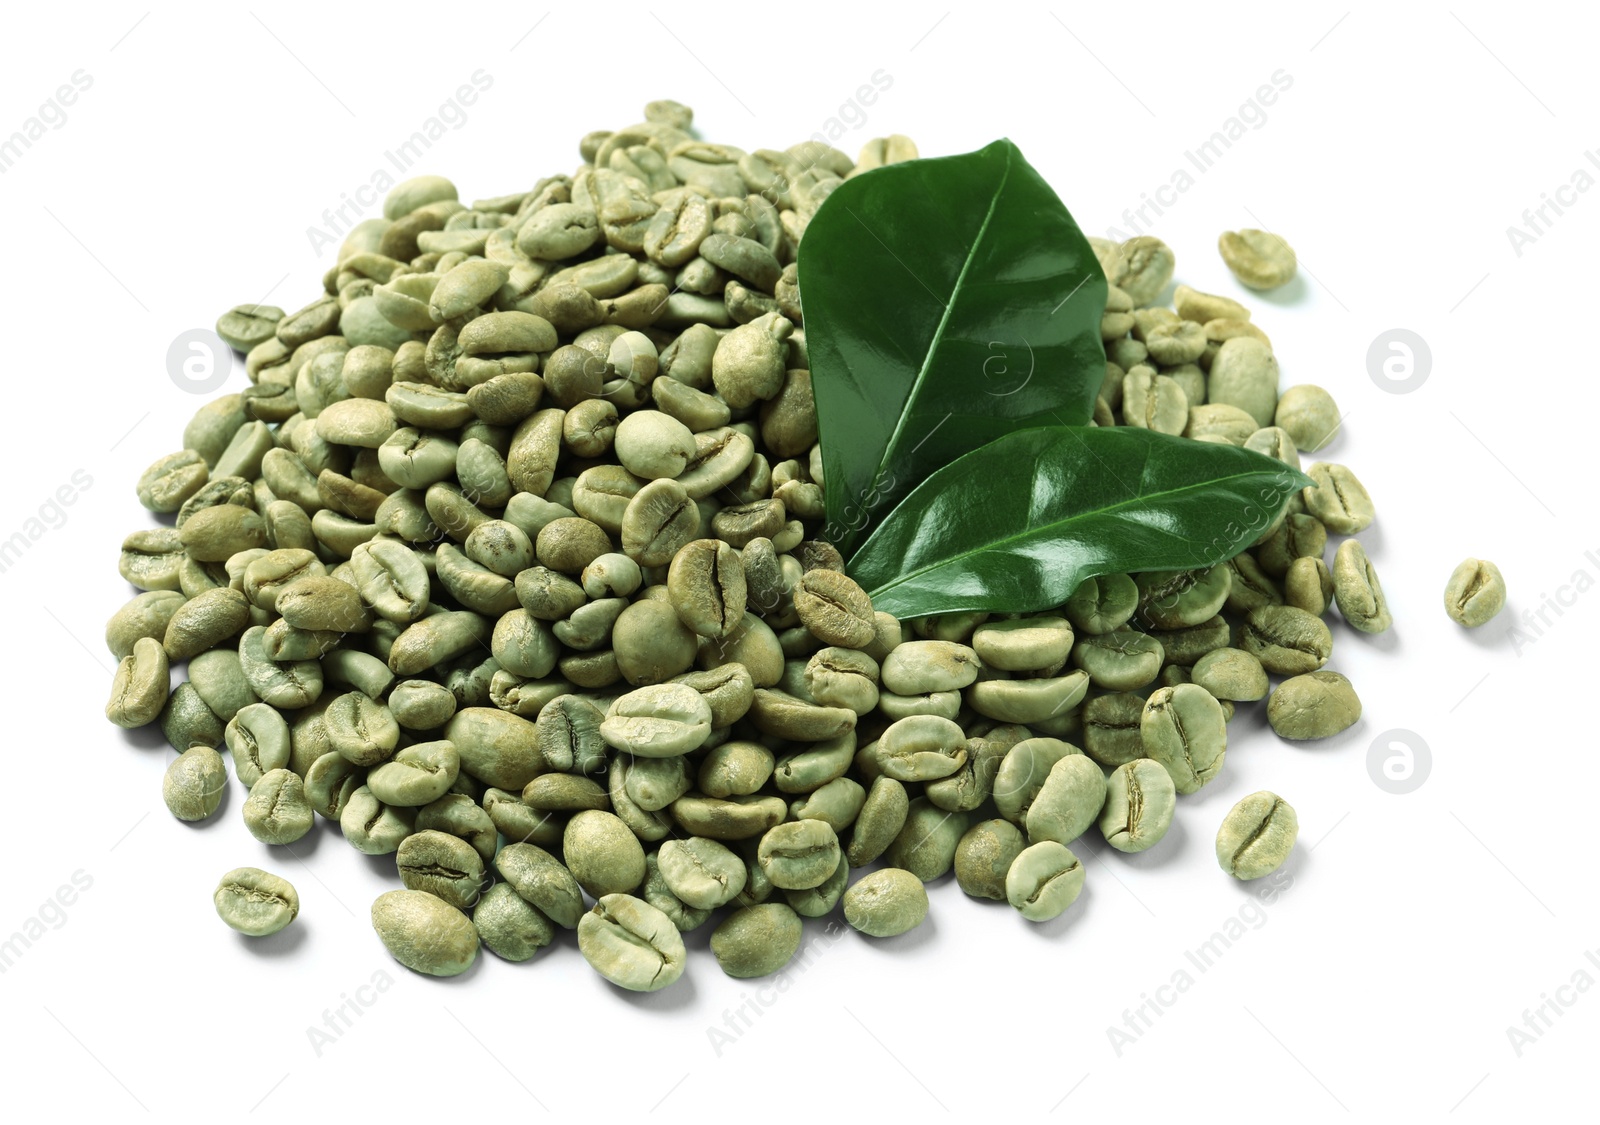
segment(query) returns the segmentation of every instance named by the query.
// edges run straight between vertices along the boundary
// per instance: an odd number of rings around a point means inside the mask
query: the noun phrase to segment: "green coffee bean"
[[[1285,679],[1268,698],[1267,718],[1274,731],[1281,737],[1294,740],[1308,740],[1330,737],[1352,726],[1361,716],[1361,704],[1348,678],[1332,671],[1315,671]]]
[[[1071,627],[1064,618],[1055,616],[1040,616],[988,622],[978,627],[973,634],[972,647],[980,659],[989,667],[1009,671],[1027,671],[1059,667],[1070,653],[1074,637]]]
[[[1241,880],[1257,879],[1276,871],[1287,859],[1297,837],[1298,821],[1294,809],[1280,797],[1268,791],[1261,791],[1247,796],[1234,805],[1222,822],[1216,838],[1216,854],[1219,864],[1225,872]]]
[[[995,777],[993,791],[996,808],[1005,819],[1021,827],[1025,825],[1028,811],[1056,763],[1065,757],[1082,753],[1078,748],[1060,740],[1051,738],[1029,738],[1018,742],[1008,749]]]
[[[454,976],[466,971],[477,957],[480,938],[470,918],[454,906],[425,891],[406,889],[387,892],[374,901],[371,913],[373,926],[384,946],[397,961],[416,972],[443,977]]]
[[[1065,604],[1064,610],[1075,629],[1080,633],[1096,635],[1110,633],[1125,624],[1138,608],[1139,592],[1135,581],[1126,574],[1110,574],[1086,580],[1077,588]]]
[[[223,743],[224,725],[191,684],[185,681],[170,693],[159,717],[161,729],[169,744],[180,753],[195,745],[215,747]]]
[[[1024,817],[1029,841],[1053,840],[1068,845],[1085,832],[1099,817],[1107,798],[1107,779],[1097,764],[1082,754],[1066,755],[1054,763]]]
[[[577,927],[579,948],[586,961],[611,983],[628,990],[650,992],[666,987],[681,977],[686,963],[686,950],[678,930],[664,913],[642,900],[626,894],[608,894],[600,897],[593,909],[584,914]]]
[[[519,895],[558,925],[568,929],[575,928],[584,909],[581,890],[574,875],[550,853],[532,843],[514,842],[502,848],[495,859],[496,870]]]
[[[1492,619],[1504,608],[1506,597],[1506,585],[1499,568],[1492,562],[1469,558],[1456,567],[1446,585],[1444,601],[1447,614],[1457,623],[1467,627],[1477,627]]]
[[[390,759],[375,767],[367,776],[366,783],[371,793],[387,806],[418,807],[430,804],[443,796],[455,782],[460,770],[460,758],[451,742],[445,741],[413,744],[401,750]]]
[[[883,774],[903,782],[931,781],[954,774],[967,760],[966,737],[959,725],[947,719],[929,715],[900,719],[885,730],[877,745],[877,761]]]
[[[886,776],[881,776],[873,781],[862,807],[853,824],[847,857],[851,867],[865,866],[880,857],[890,846],[903,828],[909,809],[909,797],[903,783]]]
[[[444,738],[451,742],[460,758],[462,772],[489,785],[519,791],[543,768],[537,740],[537,727],[526,719],[492,708],[475,706],[460,709],[444,727]]]
[[[442,831],[422,830],[407,836],[396,850],[396,863],[401,880],[408,889],[427,891],[460,910],[466,910],[476,903],[485,880],[483,861],[477,852],[463,840]]]
[[[801,890],[819,886],[832,874],[841,861],[841,851],[837,837],[831,826],[821,820],[802,820],[776,825],[762,836],[758,851],[758,860],[762,869],[776,888]]]
[[[1171,824],[1176,806],[1176,789],[1172,778],[1162,764],[1151,759],[1138,759],[1117,767],[1107,780],[1105,802],[1098,820],[1098,826],[1108,844],[1120,851],[1132,853],[1148,849],[1163,839]]]
[[[1193,667],[1193,682],[1203,688],[1219,700],[1242,701],[1254,701],[1264,698],[1268,691],[1268,679],[1260,661],[1254,655],[1239,649],[1223,648],[1212,651],[1199,659]]]
[[[254,867],[233,869],[222,877],[213,895],[214,906],[220,918],[232,929],[252,937],[269,936],[285,928],[297,918],[300,903],[296,889],[286,880]]]
[[[502,959],[513,962],[526,962],[555,939],[555,929],[550,920],[525,900],[509,884],[499,883],[490,888],[479,898],[472,915],[472,922],[483,945]]]
[[[1331,574],[1323,559],[1318,558],[1296,558],[1290,563],[1284,578],[1284,603],[1317,617],[1324,616],[1333,599],[1333,582]]]
[[[120,608],[107,622],[105,633],[106,644],[114,658],[120,661],[131,655],[138,639],[150,638],[159,642],[163,639],[171,617],[187,599],[175,589],[146,591],[137,595]]]
[[[910,800],[904,825],[889,847],[884,859],[893,867],[904,868],[926,883],[942,876],[952,868],[956,849],[968,823],[966,813],[943,810],[924,796]]]
[[[1389,628],[1393,620],[1376,573],[1360,542],[1355,539],[1348,539],[1337,549],[1332,573],[1335,600],[1341,613],[1354,628],[1367,633],[1381,633]]]
[[[1141,728],[1145,699],[1137,694],[1120,692],[1097,695],[1085,704],[1083,712],[1083,751],[1103,767],[1114,768],[1145,756]]]
[[[394,685],[389,694],[387,704],[391,714],[400,725],[410,730],[429,731],[444,726],[454,714],[456,707],[454,696],[442,685],[427,680],[404,680]]]
[[[1252,612],[1240,632],[1239,648],[1257,658],[1269,673],[1288,676],[1304,674],[1322,667],[1331,655],[1332,634],[1319,618],[1290,606],[1267,606]]]
[[[1287,433],[1299,449],[1308,452],[1315,452],[1327,445],[1338,431],[1342,418],[1335,402],[1330,393],[1320,386],[1305,384],[1286,388],[1278,402],[1274,417],[1275,424]]]
[[[1005,883],[1007,901],[1029,921],[1048,921],[1060,915],[1075,901],[1081,892],[1085,875],[1083,867],[1075,855],[1064,845],[1051,839],[1032,844],[1018,854],[1007,872]]]
[[[798,950],[802,937],[801,919],[791,907],[782,904],[767,903],[744,907],[729,915],[713,931],[710,947],[719,965],[728,976],[743,979],[765,976],[778,971],[790,962]]]
[[[712,909],[728,903],[744,889],[746,878],[745,861],[718,841],[697,837],[684,840],[668,840],[663,843],[658,854],[661,875],[667,886],[678,899],[691,908]]]
[[[1213,779],[1222,770],[1227,744],[1226,720],[1219,702],[1203,688],[1193,684],[1159,688],[1147,701],[1141,721],[1141,732],[1147,756],[1162,765],[1171,777],[1178,793],[1193,793]]]
[[[235,773],[242,784],[252,787],[264,773],[287,766],[290,759],[290,731],[287,723],[276,709],[267,704],[255,703],[240,709],[228,723],[223,735],[234,761]]]
[[[929,903],[923,881],[908,871],[891,867],[869,873],[849,888],[843,897],[845,917],[848,924],[860,932],[872,937],[892,937],[901,935],[917,927],[926,919]]]
[[[567,822],[563,837],[563,852],[568,868],[581,887],[595,898],[632,891],[642,884],[645,873],[644,852],[639,840],[623,821],[613,813],[599,810],[583,810]]]
[[[1131,691],[1151,683],[1159,672],[1164,658],[1164,651],[1160,642],[1145,634],[1131,629],[1119,628],[1108,632],[1080,637],[1073,646],[1072,659],[1089,677],[1096,686],[1114,691]]]
[[[366,769],[354,765],[336,752],[329,752],[318,757],[305,770],[305,796],[313,810],[327,819],[338,822],[354,793],[364,785]]]
[[[226,769],[220,754],[211,747],[196,745],[183,752],[170,764],[164,775],[162,786],[163,799],[171,813],[178,819],[186,821],[200,821],[212,815],[220,805],[226,786]]]
[[[1238,407],[1250,415],[1260,427],[1272,426],[1277,405],[1279,376],[1278,364],[1267,344],[1250,336],[1239,336],[1222,343],[1211,364],[1207,386],[1210,403]]]
[[[266,844],[289,844],[298,840],[311,830],[313,819],[313,810],[306,796],[302,779],[288,769],[276,769],[265,772],[252,786],[243,807],[244,821],[252,836]]]
[[[1006,901],[1006,876],[1013,862],[1027,844],[1026,838],[1016,826],[1003,818],[980,822],[968,829],[958,843],[953,864],[957,882],[963,892],[972,897],[1001,901]]]
[[[864,648],[875,636],[875,619],[870,599],[855,582],[839,571],[818,569],[806,572],[794,588],[794,606],[801,623],[826,644],[851,649]]]
[[[1242,229],[1235,232],[1224,232],[1219,238],[1219,251],[1227,267],[1242,284],[1254,290],[1274,289],[1288,283],[1296,275],[1296,254],[1281,237],[1271,232],[1252,229]]]
[[[350,793],[339,816],[340,830],[349,844],[366,855],[392,854],[415,829],[416,810],[408,807],[390,806],[381,802],[364,784]]]
[[[1307,509],[1330,530],[1340,534],[1353,535],[1368,529],[1375,517],[1372,500],[1363,485],[1348,468],[1340,464],[1317,462],[1305,470],[1316,486],[1304,489],[1303,496]]]
[[[118,726],[131,729],[146,725],[159,717],[169,698],[170,674],[168,657],[161,644],[151,637],[141,637],[133,643],[131,652],[121,660],[114,677],[110,699],[105,708],[106,717]]]

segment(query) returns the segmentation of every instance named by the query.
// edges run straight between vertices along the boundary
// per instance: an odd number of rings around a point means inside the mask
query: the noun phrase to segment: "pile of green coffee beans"
[[[596,970],[625,989],[658,990],[685,971],[682,933],[722,916],[709,943],[723,970],[741,978],[779,971],[799,949],[803,919],[842,914],[861,933],[884,938],[917,927],[929,909],[924,884],[952,871],[966,894],[1009,902],[1031,921],[1057,917],[1078,897],[1085,870],[1068,846],[1092,827],[1126,853],[1160,842],[1177,800],[1219,775],[1234,706],[1266,698],[1271,726],[1289,739],[1326,738],[1355,722],[1361,706],[1348,680],[1328,670],[1330,605],[1359,629],[1381,632],[1391,620],[1376,576],[1355,538],[1324,563],[1328,535],[1360,533],[1374,518],[1368,493],[1344,466],[1312,465],[1318,484],[1237,558],[1202,573],[1112,575],[1085,583],[1058,611],[1017,618],[968,613],[905,623],[875,609],[818,533],[824,518],[821,463],[794,260],[808,218],[843,178],[916,151],[902,136],[869,142],[858,161],[818,142],[752,153],[692,138],[688,108],[659,101],[640,124],[583,138],[580,170],[468,206],[441,177],[406,180],[348,237],[317,298],[297,312],[245,305],[222,316],[217,333],[246,355],[250,387],[200,408],[176,451],[140,477],[138,499],[172,521],[127,537],[119,570],[141,592],[109,621],[106,642],[120,662],[106,714],[124,728],[157,723],[178,754],[163,783],[174,816],[202,820],[218,809],[231,756],[249,832],[268,845],[292,845],[325,817],[362,853],[394,855],[401,884],[372,906],[376,933],[401,964],[435,976],[463,972],[484,944],[505,960],[525,961],[567,928]],[[1113,285],[1102,329],[1110,361],[1095,420],[1244,445],[1296,465],[1338,428],[1338,408],[1319,387],[1279,388],[1268,338],[1237,302],[1179,287],[1175,311],[1151,306],[1174,272],[1160,241],[1097,245]],[[1273,794],[1254,794],[1229,813],[1216,842],[1219,864],[1242,879],[1274,871],[1295,842],[1294,810]],[[225,874],[214,898],[224,921],[248,935],[275,932],[298,914],[295,888],[269,872],[244,867]]]

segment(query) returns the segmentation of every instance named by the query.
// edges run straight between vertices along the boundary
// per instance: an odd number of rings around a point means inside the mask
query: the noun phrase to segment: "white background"
[[[535,1120],[629,1107],[673,1120],[735,1111],[782,1117],[1006,1112],[1027,1118],[1107,1113],[1496,1121],[1578,1104],[1600,1025],[1600,997],[1585,991],[1519,1057],[1506,1032],[1583,969],[1600,981],[1592,806],[1597,782],[1590,654],[1600,598],[1566,585],[1600,576],[1586,448],[1593,435],[1592,256],[1600,192],[1589,192],[1518,256],[1505,232],[1579,169],[1594,144],[1592,36],[1573,6],[1463,4],[1075,6],[687,5],[342,5],[33,6],[9,15],[0,132],[8,135],[80,68],[94,84],[0,179],[7,222],[4,539],[81,470],[93,484],[0,580],[4,598],[6,848],[0,938],[23,929],[76,871],[93,882],[0,977],[0,1087],[38,1109],[116,1119],[298,1117],[393,1101],[418,1116],[467,1111]],[[894,81],[839,147],[902,131],[935,156],[1012,136],[1092,234],[1116,224],[1280,69],[1292,87],[1153,227],[1177,251],[1179,281],[1248,301],[1275,342],[1286,381],[1326,385],[1349,416],[1329,456],[1356,467],[1382,513],[1365,540],[1394,605],[1394,631],[1374,639],[1337,625],[1334,661],[1366,701],[1363,721],[1326,744],[1286,745],[1244,708],[1221,779],[1182,805],[1170,839],[1134,861],[1084,841],[1089,887],[1064,918],[1041,926],[937,884],[929,924],[897,941],[825,940],[781,995],[723,977],[697,932],[683,982],[646,999],[620,994],[586,967],[569,935],[524,966],[485,955],[466,977],[440,983],[390,961],[366,920],[371,899],[396,884],[390,859],[359,856],[326,823],[287,854],[248,837],[236,788],[212,823],[184,826],[160,806],[160,736],[122,734],[100,716],[112,666],[101,627],[130,592],[115,574],[118,540],[149,521],[131,487],[201,402],[167,377],[167,345],[239,301],[297,307],[313,296],[332,252],[312,253],[306,233],[480,67],[494,84],[428,158],[470,198],[513,192],[576,164],[579,135],[632,122],[653,96],[692,104],[702,136],[747,147],[785,146],[819,130],[880,69]],[[1303,825],[1287,891],[1261,912],[1212,859],[1215,826],[1235,799],[1264,787],[1292,801]],[[303,915],[279,937],[251,943],[221,926],[209,900],[220,873],[246,863],[279,870],[299,887]],[[1248,225],[1280,230],[1299,250],[1303,278],[1284,294],[1251,296],[1231,281],[1214,249],[1217,232]],[[1506,615],[1469,635],[1441,612],[1445,576],[1468,554],[1497,559],[1513,592]],[[1368,345],[1400,326],[1431,346],[1431,376],[1411,394],[1389,394],[1368,374]],[[1431,772],[1410,795],[1386,793],[1369,775],[1369,746],[1396,727],[1431,747]],[[1137,1042],[1115,1051],[1106,1030],[1185,967],[1197,978]],[[320,1055],[307,1031],[381,972],[394,984]],[[1202,975],[1184,957],[1240,912],[1260,921]],[[719,1054],[706,1030],[747,1001],[762,1014]],[[1510,627],[1560,595],[1573,604],[1552,611],[1516,644]]]

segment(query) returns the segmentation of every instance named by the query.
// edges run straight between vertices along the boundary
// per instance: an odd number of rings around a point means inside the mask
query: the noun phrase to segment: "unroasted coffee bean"
[[[1332,651],[1332,636],[1326,625],[1316,616],[1291,606],[1267,606],[1251,612],[1240,634],[1240,648],[1258,659],[1267,671],[1279,675],[1292,676],[1315,671],[1326,663]]]
[[[1147,755],[1165,768],[1179,793],[1193,793],[1212,780],[1222,770],[1227,744],[1226,720],[1220,705],[1206,690],[1192,683],[1158,689],[1147,701],[1141,723],[1141,730]]]
[[[374,901],[371,913],[372,923],[381,941],[398,962],[417,972],[437,976],[454,976],[466,971],[476,958],[479,947],[479,936],[470,918],[448,903],[424,891],[407,889],[387,892]]]
[[[1295,276],[1297,262],[1295,253],[1281,237],[1268,231],[1244,229],[1234,232],[1225,232],[1219,237],[1218,248],[1227,267],[1242,284],[1254,290],[1267,290],[1283,286]]]
[[[1267,718],[1274,731],[1282,737],[1293,740],[1310,740],[1330,737],[1351,727],[1361,716],[1361,703],[1349,680],[1338,673],[1329,671],[1315,671],[1285,679],[1268,698]]]
[[[1360,542],[1355,539],[1347,539],[1336,552],[1332,574],[1335,600],[1341,613],[1354,628],[1367,633],[1381,633],[1389,628],[1393,620],[1377,575]]]
[[[870,599],[854,581],[839,571],[818,569],[806,572],[795,587],[795,609],[804,625],[824,643],[850,649],[864,648],[875,637],[875,621]]]
[[[1283,865],[1294,845],[1298,830],[1298,821],[1294,809],[1280,797],[1267,790],[1249,795],[1235,804],[1224,819],[1216,837],[1216,857],[1223,870],[1241,880],[1250,880],[1268,875]]]
[[[1499,569],[1493,562],[1469,558],[1456,567],[1446,585],[1444,601],[1447,614],[1459,624],[1469,627],[1477,627],[1489,621],[1503,609],[1506,599],[1506,585]]]
[[[257,868],[247,867],[233,870],[223,876],[214,892],[213,901],[219,917],[234,930],[252,937],[268,936],[285,928],[297,917],[300,905],[297,891],[288,881]]]

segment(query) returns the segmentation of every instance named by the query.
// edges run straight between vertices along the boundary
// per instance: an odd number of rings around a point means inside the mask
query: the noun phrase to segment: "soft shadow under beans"
[[[1089,901],[1094,896],[1087,879],[1084,888],[1075,901],[1060,915],[1053,919],[1043,922],[1031,922],[1019,917],[1019,924],[1023,926],[1030,932],[1046,940],[1057,941],[1063,938],[1084,918],[1091,907]]]
[[[1291,307],[1302,303],[1308,289],[1304,276],[1297,272],[1293,278],[1285,284],[1270,290],[1255,290],[1250,293],[1251,298],[1276,307]]]
[[[1506,606],[1497,616],[1486,623],[1475,628],[1455,626],[1457,637],[1476,648],[1484,651],[1501,650],[1513,647],[1509,639],[1513,629],[1519,624],[1519,617],[1515,606],[1508,597]],[[1540,622],[1541,631],[1549,627]],[[1438,612],[1443,613],[1442,603]],[[1524,636],[1532,636],[1531,630]]]
[[[268,959],[286,958],[295,955],[308,939],[309,930],[308,925],[303,919],[298,917],[290,925],[274,934],[255,938],[244,934],[236,934],[236,939],[243,949],[252,956]]]
[[[126,745],[142,751],[158,751],[164,749],[174,753],[168,743],[160,727],[159,722],[154,722],[146,726],[133,729],[118,728]]]
[[[1180,818],[1175,817],[1160,841],[1144,851],[1135,853],[1121,853],[1109,848],[1100,854],[1108,863],[1125,865],[1132,870],[1145,870],[1159,868],[1180,860],[1186,850],[1185,842],[1189,832]]]
[[[656,1013],[674,1013],[687,1010],[693,1006],[698,990],[693,977],[687,970],[675,984],[656,992],[637,992],[622,988],[607,981],[605,985],[614,995],[638,1010]]]
[[[934,911],[930,908],[929,914],[922,923],[910,931],[893,937],[876,938],[858,934],[862,944],[871,951],[884,955],[899,956],[919,949],[937,940],[938,928]]]

